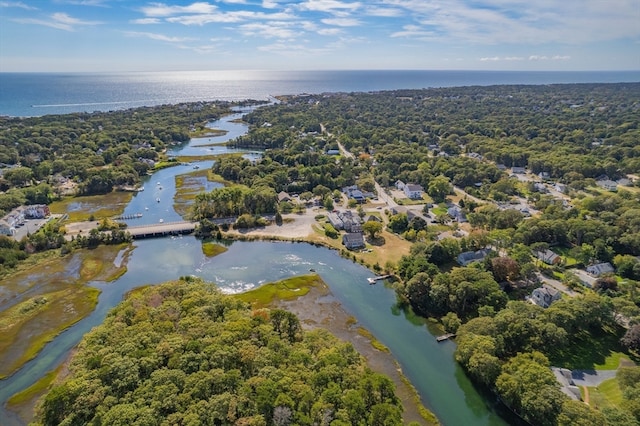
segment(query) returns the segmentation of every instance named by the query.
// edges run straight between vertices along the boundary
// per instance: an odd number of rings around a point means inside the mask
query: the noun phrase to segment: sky
[[[154,2],[133,0],[0,0],[0,72],[88,72],[210,70],[351,70],[374,69],[449,70],[538,70],[563,71],[640,70],[640,0],[227,0]]]

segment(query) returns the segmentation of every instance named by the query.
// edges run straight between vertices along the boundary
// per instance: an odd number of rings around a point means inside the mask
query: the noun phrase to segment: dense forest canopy
[[[109,314],[105,322],[84,337],[70,367],[72,375],[48,393],[41,407],[37,424],[51,425],[70,424],[149,425],[173,424],[196,425],[304,425],[321,424],[344,425],[402,425],[401,405],[394,392],[395,386],[388,377],[372,372],[351,344],[340,341],[324,330],[303,331],[297,317],[287,311],[262,309],[254,311],[232,296],[222,295],[216,286],[191,280],[174,282],[135,291]]]

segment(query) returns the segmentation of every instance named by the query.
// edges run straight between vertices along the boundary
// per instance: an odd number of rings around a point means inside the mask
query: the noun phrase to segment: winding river
[[[227,292],[239,292],[270,282],[315,270],[329,286],[333,294],[352,315],[380,341],[389,348],[427,407],[431,409],[444,425],[507,425],[496,411],[496,406],[475,389],[453,359],[454,342],[438,343],[422,321],[409,317],[397,308],[394,291],[380,283],[370,286],[366,279],[374,275],[367,268],[340,257],[336,251],[303,243],[253,242],[233,242],[225,253],[212,258],[203,255],[200,241],[190,236],[135,241],[125,274],[112,283],[96,282],[90,284],[102,290],[98,304],[93,313],[59,335],[32,360],[12,376],[0,382],[0,402],[4,405],[9,397],[34,383],[47,372],[59,366],[86,332],[102,322],[109,310],[121,301],[126,292],[135,287],[146,284],[155,284],[192,274],[216,283]],[[130,225],[182,219],[173,209],[173,196],[175,192],[175,176],[192,171],[194,165],[181,165],[157,172],[144,183],[145,190],[136,194],[125,210],[125,214],[143,213],[142,218],[131,220]],[[212,127],[228,131],[226,135],[193,140],[186,146],[173,150],[170,154],[199,155],[226,152],[224,147],[209,145],[227,140],[247,132],[245,124],[234,122],[246,110],[212,123]],[[21,425],[20,421],[3,408],[0,412],[0,425]],[[211,162],[200,162],[200,168],[210,167]],[[256,266],[256,259],[260,259],[260,267]]]

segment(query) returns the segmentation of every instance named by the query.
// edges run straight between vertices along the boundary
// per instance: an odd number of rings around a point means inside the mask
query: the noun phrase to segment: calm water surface
[[[302,243],[238,242],[231,244],[227,252],[212,258],[203,255],[200,241],[191,236],[184,236],[135,241],[125,274],[113,283],[95,282],[91,284],[102,291],[98,304],[93,313],[62,333],[44,348],[39,355],[11,377],[0,382],[0,402],[4,403],[10,396],[31,385],[47,372],[55,368],[68,356],[69,352],[91,328],[102,323],[108,311],[122,300],[127,291],[140,285],[155,284],[187,275],[197,275],[220,286],[224,291],[232,293],[244,291],[269,282],[307,273],[313,269],[320,275],[346,310],[390,349],[426,405],[435,413],[444,425],[503,425],[507,424],[475,389],[453,360],[454,342],[437,343],[423,323],[409,320],[395,306],[395,293],[380,282],[376,285],[369,285],[366,278],[374,276],[368,269],[340,257],[335,251]],[[192,171],[192,165],[182,165],[158,171],[145,182],[145,190],[136,194],[125,210],[126,214],[142,212],[144,217],[130,221],[131,225],[177,220],[182,220],[172,208],[176,175]],[[212,127],[228,130],[229,135],[216,138],[217,142],[246,131],[246,126],[230,122],[237,116],[230,116],[212,124]],[[21,423],[5,411],[0,411],[0,424],[12,426]],[[176,155],[191,150],[202,141],[192,140],[189,145],[175,151]],[[200,167],[210,167],[211,162],[202,162]]]

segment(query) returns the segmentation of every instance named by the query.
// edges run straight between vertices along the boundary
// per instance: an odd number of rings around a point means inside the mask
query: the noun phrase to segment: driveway
[[[572,370],[572,378],[574,382],[577,386],[584,386],[595,387],[599,385],[604,381],[615,377],[617,370]]]

